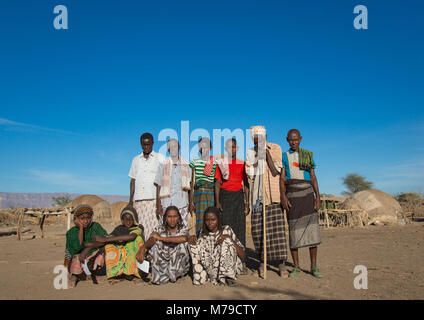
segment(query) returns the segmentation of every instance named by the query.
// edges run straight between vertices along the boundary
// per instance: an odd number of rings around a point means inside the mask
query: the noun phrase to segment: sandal
[[[294,267],[292,271],[289,275],[290,278],[298,278],[301,272],[300,268]]]
[[[284,264],[280,264],[279,267],[279,273],[280,277],[284,278],[288,278],[289,276],[289,274],[287,270],[285,265]]]
[[[323,276],[321,272],[319,271],[318,267],[313,267],[312,269],[311,267],[311,272],[314,277],[318,278],[322,278]]]

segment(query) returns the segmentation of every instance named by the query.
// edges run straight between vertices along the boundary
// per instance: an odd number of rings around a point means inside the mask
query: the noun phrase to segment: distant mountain
[[[1,206],[3,209],[19,207],[34,208],[46,208],[54,206],[54,202],[53,197],[60,197],[69,196],[70,199],[74,199],[82,194],[68,193],[18,193],[0,192]],[[110,195],[97,195],[106,201],[110,204],[120,201],[128,201],[130,196]]]

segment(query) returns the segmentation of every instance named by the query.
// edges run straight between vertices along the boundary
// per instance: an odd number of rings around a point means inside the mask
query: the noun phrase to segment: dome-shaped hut
[[[367,212],[370,221],[369,223],[398,224],[401,217],[402,219],[402,209],[398,201],[388,194],[379,190],[370,189],[358,192],[349,197],[340,205],[341,209],[360,209]]]
[[[95,195],[81,195],[70,202],[69,206],[74,208],[82,204],[86,204],[92,207],[94,212],[94,219],[102,220],[111,218],[111,210],[109,205],[106,201],[99,197]]]
[[[122,201],[118,201],[120,202],[116,202],[110,205],[111,214],[111,218],[114,223],[120,223],[120,215],[122,211],[128,204],[128,202]]]

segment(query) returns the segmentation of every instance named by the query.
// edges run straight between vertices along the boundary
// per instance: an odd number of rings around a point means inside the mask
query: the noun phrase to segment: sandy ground
[[[304,271],[298,279],[283,279],[279,277],[274,267],[269,267],[267,280],[259,279],[255,273],[239,277],[239,286],[232,288],[215,286],[209,283],[202,286],[193,286],[189,277],[181,278],[177,283],[156,286],[145,283],[136,285],[126,281],[111,286],[106,281],[94,286],[91,281],[80,282],[76,289],[60,290],[54,289],[53,282],[56,275],[53,271],[54,267],[62,263],[65,244],[65,228],[57,225],[49,225],[45,227],[47,235],[42,240],[36,226],[31,226],[36,238],[30,239],[32,234],[26,234],[24,241],[18,241],[16,236],[0,237],[0,299],[184,299],[345,299],[424,299],[424,222],[414,222],[405,226],[372,226],[361,228],[340,228],[322,229],[323,242],[318,251],[318,264],[325,278],[316,279],[307,273],[309,266],[309,254],[307,249],[300,250],[301,266]],[[365,265],[368,270],[368,290],[355,290],[353,283],[356,276],[353,272],[355,265]],[[257,268],[258,264],[253,252],[253,241],[248,237],[248,266],[252,269]],[[113,225],[104,225],[109,232]],[[288,263],[291,269],[291,256]]]

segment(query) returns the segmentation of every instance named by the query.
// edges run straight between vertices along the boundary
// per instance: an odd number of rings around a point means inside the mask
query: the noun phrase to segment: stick
[[[69,209],[67,209],[67,232],[70,228],[71,220],[71,213]]]
[[[44,228],[44,223],[46,216],[47,215],[43,214],[40,222],[40,227],[42,234],[42,238],[44,238],[44,231],[43,226]]]
[[[20,209],[22,210],[19,210],[19,216],[18,221],[17,234],[19,242],[21,240],[22,230],[23,223],[24,217],[24,209]]]
[[[267,273],[267,255],[266,236],[266,222],[265,203],[265,184],[264,186],[265,178],[264,180],[265,172],[265,160],[261,160],[263,161],[263,165],[262,170],[263,168],[262,177],[262,192],[263,212],[263,244],[264,264],[264,272],[263,276],[266,281]]]
[[[17,232],[16,228],[8,228],[10,229],[6,229],[0,230],[0,236],[6,236],[13,235],[17,234],[18,230]],[[32,229],[27,228],[20,231],[21,235],[22,234],[30,231]]]

